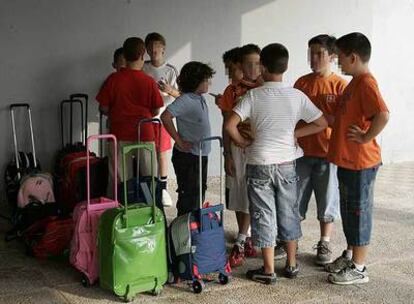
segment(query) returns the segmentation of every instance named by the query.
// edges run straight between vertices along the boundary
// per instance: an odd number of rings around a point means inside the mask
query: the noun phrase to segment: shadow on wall
[[[3,87],[0,105],[0,134],[5,143],[0,148],[0,161],[2,173],[12,154],[12,139],[7,105],[13,102],[24,101],[31,103],[38,155],[45,169],[50,169],[55,151],[60,148],[59,102],[71,93],[84,92],[90,95],[89,120],[92,125],[98,123],[97,106],[94,98],[105,77],[111,72],[112,53],[128,36],[138,36],[144,38],[147,33],[157,31],[163,34],[167,40],[167,57],[179,68],[188,60],[196,60],[210,63],[217,72],[210,91],[221,92],[227,83],[221,59],[222,53],[232,47],[240,45],[241,37],[241,16],[247,12],[272,1],[268,0],[190,1],[186,0],[168,1],[151,1],[115,0],[102,2],[77,0],[64,2],[46,1],[31,3],[21,0],[1,3],[0,13],[0,33],[6,43],[0,50],[0,57],[4,63],[0,72],[0,81]],[[209,99],[213,134],[220,134],[221,116],[211,99]]]

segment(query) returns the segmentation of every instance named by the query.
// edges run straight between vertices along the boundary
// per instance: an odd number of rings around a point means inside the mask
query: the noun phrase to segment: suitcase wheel
[[[152,295],[155,296],[159,296],[162,292],[162,288],[154,288],[152,291]]]
[[[87,288],[91,286],[91,284],[88,278],[85,274],[82,274],[82,277],[81,282],[83,287]]]
[[[192,284],[192,288],[194,293],[198,294],[202,292],[204,285],[204,283],[202,281],[198,280],[194,280]]]
[[[225,285],[229,282],[229,277],[227,275],[220,273],[218,277],[219,281],[220,284]]]

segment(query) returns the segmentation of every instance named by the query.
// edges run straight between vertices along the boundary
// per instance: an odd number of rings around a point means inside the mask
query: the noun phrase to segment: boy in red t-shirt
[[[118,176],[122,182],[120,147],[125,144],[137,142],[139,140],[143,142],[154,142],[154,130],[152,124],[143,124],[141,128],[141,138],[138,139],[138,133],[137,128],[140,120],[156,116],[163,105],[163,101],[156,83],[152,78],[141,71],[144,62],[145,46],[142,39],[135,37],[131,37],[126,39],[123,45],[123,53],[126,61],[127,67],[115,72],[108,76],[95,99],[100,103],[100,111],[107,115],[110,121],[110,132],[116,136],[118,141]],[[148,151],[140,150],[140,174],[146,176],[156,172],[151,172],[150,163],[150,155]],[[132,177],[132,170],[126,170],[127,179]],[[114,174],[112,166],[110,165],[110,177],[111,181]],[[112,158],[112,152],[111,150],[108,157]],[[110,160],[108,164],[113,164]]]
[[[297,159],[296,168],[299,179],[299,190],[298,194],[299,208],[301,220],[305,219],[312,192],[315,196],[317,209],[317,218],[320,224],[320,239],[315,247],[317,251],[315,263],[319,265],[324,265],[332,262],[331,254],[330,239],[334,225],[334,221],[339,217],[339,194],[337,176],[337,166],[327,161],[327,155],[331,129],[327,128],[319,133],[299,138],[298,142],[304,153],[303,157]],[[336,38],[325,34],[321,34],[310,39],[308,43],[308,57],[312,72],[299,78],[295,83],[294,87],[307,95],[311,100],[325,115],[333,115],[332,111],[336,106],[338,98],[343,92],[347,84],[345,80],[331,71],[331,64],[336,56],[335,51],[335,44]],[[297,127],[305,125],[301,120]]]
[[[343,93],[335,113],[335,118],[328,153],[328,160],[338,166],[338,176],[340,196],[340,207],[344,233],[346,238],[348,247],[338,259],[324,267],[331,274],[327,277],[331,283],[343,285],[366,283],[369,279],[365,263],[372,230],[372,217],[375,179],[378,169],[381,164],[381,152],[375,138],[383,129],[388,122],[389,114],[387,107],[379,91],[377,82],[370,72],[368,65],[371,52],[371,45],[367,37],[360,33],[351,33],[339,38],[336,42],[340,67],[344,73],[353,77]]]

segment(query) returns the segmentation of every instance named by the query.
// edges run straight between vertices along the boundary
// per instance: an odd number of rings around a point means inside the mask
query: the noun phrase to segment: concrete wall
[[[226,0],[192,1],[188,0],[164,1],[142,0],[88,0],[57,1],[45,0],[0,0],[0,35],[2,42],[0,49],[0,138],[0,164],[2,170],[12,154],[12,139],[7,105],[13,102],[26,101],[32,103],[37,150],[43,166],[49,168],[54,153],[60,146],[58,103],[72,92],[87,92],[92,98],[90,110],[90,134],[97,131],[97,111],[94,97],[102,82],[111,71],[112,52],[129,36],[145,37],[148,32],[158,31],[166,36],[169,61],[179,68],[190,59],[208,62],[218,71],[213,80],[211,92],[222,92],[227,82],[221,60],[222,52],[232,47],[251,42],[257,43],[261,47],[270,42],[282,42],[289,48],[291,55],[290,68],[285,79],[291,83],[299,76],[309,71],[306,58],[306,43],[311,36],[321,33],[328,33],[338,36],[353,31],[362,31],[371,39],[374,49],[372,60],[372,70],[376,74],[384,96],[392,112],[392,120],[381,139],[385,162],[408,160],[413,160],[414,137],[408,135],[414,130],[414,126],[409,119],[414,113],[414,107],[410,100],[413,95],[412,72],[413,62],[410,57],[414,44],[407,36],[414,25],[412,19],[413,5],[412,1],[339,0],[335,1],[312,0],[254,0]],[[211,98],[207,97],[210,105],[213,134],[220,134],[221,117]],[[213,161],[212,175],[217,173],[218,161]]]

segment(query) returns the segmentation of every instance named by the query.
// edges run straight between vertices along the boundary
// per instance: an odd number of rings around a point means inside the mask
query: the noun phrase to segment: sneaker
[[[269,285],[272,284],[272,285],[276,283],[277,280],[276,275],[275,273],[270,274],[266,274],[263,267],[260,267],[262,268],[247,271],[246,275],[248,279],[259,282],[265,284]]]
[[[348,265],[350,260],[346,256],[346,251],[347,250],[343,251],[342,255],[340,256],[331,263],[326,264],[325,267],[325,271],[329,272],[330,273],[338,273]]]
[[[286,277],[292,279],[296,278],[299,272],[299,267],[297,262],[295,266],[290,266],[286,265],[284,271],[285,278]]]
[[[254,246],[253,247],[252,239],[249,237],[247,237],[245,242],[244,245],[244,253],[246,258],[256,258],[257,256],[257,252]]]
[[[332,255],[331,257],[332,252],[330,248],[330,246],[329,242],[324,241],[320,241],[312,248],[315,250],[317,250],[316,261],[314,262],[318,265],[325,265],[331,263],[332,263]]]
[[[361,271],[358,270],[353,263],[353,262],[348,260],[348,265],[340,271],[337,273],[333,273],[328,275],[328,281],[334,284],[343,285],[360,284],[369,282],[368,272],[367,271],[366,267]]]
[[[172,199],[170,195],[166,189],[162,189],[162,205],[165,207],[171,207],[173,204]]]
[[[230,266],[233,267],[237,267],[243,265],[245,261],[245,257],[244,248],[243,244],[235,244],[233,247],[229,257]]]
[[[280,241],[278,241],[274,249],[274,259],[277,260],[283,259],[287,257],[287,254],[285,250],[284,243]]]

